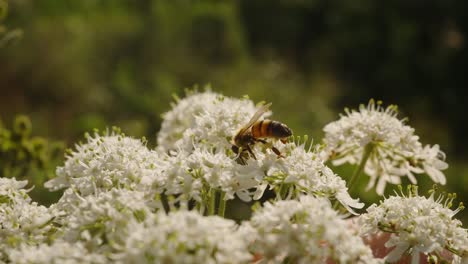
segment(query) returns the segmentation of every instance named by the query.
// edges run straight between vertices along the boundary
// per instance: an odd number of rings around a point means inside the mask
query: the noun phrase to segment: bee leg
[[[237,159],[237,162],[242,165],[246,165],[246,163],[243,157],[241,156],[240,155]]]
[[[283,159],[284,157],[281,153],[276,147],[272,146],[271,147],[272,149],[275,154],[277,154],[278,158],[282,157]],[[261,139],[255,139],[255,140],[264,144],[268,144],[269,143],[265,140]],[[287,139],[280,139],[283,143],[287,142]],[[284,140],[285,142],[282,141]]]
[[[288,138],[283,138],[279,140],[284,144],[286,144],[288,142]]]
[[[277,148],[272,146],[272,149],[275,154],[277,154],[278,158],[285,158]]]
[[[233,152],[238,155],[239,155],[239,147],[235,145],[233,145],[231,146],[232,152]]]
[[[247,146],[247,148],[246,148],[255,160],[257,160],[256,156],[255,155],[250,147],[251,146]]]
[[[235,154],[239,154],[239,147],[235,145],[232,145],[231,150],[232,148],[232,150]]]

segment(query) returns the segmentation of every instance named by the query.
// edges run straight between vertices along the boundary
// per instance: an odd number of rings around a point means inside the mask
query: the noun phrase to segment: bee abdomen
[[[252,136],[255,138],[263,137],[262,135],[262,131],[263,123],[267,122],[269,120],[260,120],[262,121],[258,121],[253,124],[251,130]]]
[[[292,133],[291,129],[284,124],[277,121],[274,121],[266,119],[266,120],[257,121],[252,127],[252,134],[254,138],[263,138],[267,137],[278,138],[283,138],[288,137],[292,135]]]
[[[277,138],[284,138],[288,137],[292,135],[292,133],[291,129],[284,124],[276,121],[271,121],[271,122],[269,125],[269,136]]]

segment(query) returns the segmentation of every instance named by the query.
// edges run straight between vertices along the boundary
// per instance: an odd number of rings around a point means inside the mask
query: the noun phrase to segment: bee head
[[[248,133],[238,134],[233,138],[233,141],[234,145],[241,147],[244,146],[251,144],[254,142],[254,139],[251,133],[250,132],[246,132]]]

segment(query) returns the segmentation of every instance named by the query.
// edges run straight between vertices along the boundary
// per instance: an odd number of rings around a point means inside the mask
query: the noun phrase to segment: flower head
[[[28,190],[24,189],[28,182],[26,181],[18,181],[13,178],[6,178],[0,177],[0,204],[3,205],[13,203],[21,203],[25,202],[29,203],[31,200],[28,194],[27,195]]]
[[[445,199],[443,195],[435,199],[435,191],[428,198],[418,195],[416,187],[411,187],[406,196],[402,191],[400,195],[392,196],[380,202],[379,205],[374,204],[367,209],[367,213],[360,216],[359,221],[362,235],[371,235],[381,231],[391,233],[391,236],[385,247],[395,247],[386,258],[387,261],[392,262],[396,261],[404,254],[412,254],[413,263],[419,263],[419,259],[420,253],[431,256],[441,256],[442,250],[448,250],[460,255],[468,254],[468,230],[462,228],[462,223],[458,220],[452,217],[463,208],[462,204],[457,210],[450,210],[455,195],[450,195]]]
[[[45,183],[46,187],[52,190],[56,190],[70,187],[84,196],[112,189],[112,188],[141,189],[150,186],[153,180],[157,175],[156,167],[154,163],[157,159],[157,155],[154,151],[150,151],[141,140],[135,139],[124,135],[115,131],[102,136],[96,132],[94,136],[86,135],[87,143],[76,145],[76,150],[69,153],[63,166],[56,169],[57,177]]]
[[[296,263],[324,263],[328,258],[339,263],[381,263],[380,260],[374,259],[371,251],[363,242],[356,232],[349,228],[348,224],[332,209],[329,200],[307,196],[303,196],[298,200],[279,201],[274,204],[267,202],[262,208],[255,211],[250,221],[244,223],[243,229],[251,231],[252,251],[260,255],[265,259],[274,263],[281,263],[286,260]]]
[[[217,216],[211,216],[205,217],[193,211],[180,211],[176,212],[172,212],[167,215],[162,212],[156,214],[154,218],[150,219],[142,224],[134,225],[131,232],[125,241],[124,250],[114,255],[114,259],[119,263],[248,263],[252,257],[248,251],[248,244],[243,234],[238,231],[238,227],[234,221],[221,218]]]
[[[0,178],[0,225],[1,229],[0,234],[0,262],[4,259],[7,252],[12,249],[24,244],[29,244],[33,245],[45,242],[49,239],[49,235],[54,229],[50,223],[53,217],[48,208],[39,205],[35,202],[32,202],[31,198],[27,195],[28,190],[23,189],[26,185],[28,181],[17,181],[14,179],[4,178]]]
[[[179,100],[173,106],[172,110],[164,114],[162,127],[158,135],[158,152],[162,155],[161,177],[155,179],[153,187],[157,189],[165,189],[167,194],[182,194],[178,199],[194,199],[200,202],[205,199],[207,190],[214,189],[221,191],[226,194],[225,199],[233,199],[235,194],[243,200],[250,201],[253,194],[249,189],[259,187],[259,175],[248,173],[236,162],[236,155],[231,149],[232,145],[231,140],[236,131],[246,124],[255,112],[256,108],[251,100],[226,97],[220,94],[209,91],[201,93],[189,93],[187,97]]]
[[[319,148],[313,148],[312,142],[306,149],[307,138],[301,143],[300,139],[295,142],[284,144],[279,143],[275,145],[281,152],[284,157],[279,159],[274,152],[267,149],[264,153],[260,152],[259,157],[259,166],[264,172],[263,182],[273,188],[282,188],[286,195],[281,199],[298,197],[304,194],[310,194],[319,197],[324,197],[337,200],[349,211],[353,213],[352,208],[361,208],[365,205],[357,199],[352,199],[348,192],[345,181],[337,175],[328,167],[324,164],[324,160],[320,157],[321,151]]]
[[[183,150],[176,151],[171,155],[163,155],[162,164],[159,168],[161,169],[161,176],[156,179],[153,186],[157,190],[164,189],[166,194],[173,195],[179,195],[177,199],[193,199],[199,202],[206,200],[205,194],[211,189],[222,191],[225,195],[226,200],[234,199],[234,195],[245,201],[250,201],[254,195],[255,191],[250,190],[260,188],[261,180],[264,174],[258,165],[252,166],[243,166],[237,163],[234,155],[231,156],[223,152],[200,148],[198,148],[189,153]]]
[[[85,247],[83,243],[71,243],[64,241],[55,241],[53,244],[49,245],[45,243],[37,245],[31,245],[23,244],[19,247],[8,252],[9,262],[21,264],[40,264],[59,263],[78,264],[82,263],[103,264],[108,262],[104,256],[88,251]]]
[[[83,243],[86,247],[94,252],[104,253],[113,252],[115,247],[124,243],[129,233],[129,226],[134,222],[141,222],[145,220],[147,216],[151,215],[153,211],[150,205],[151,201],[146,198],[144,192],[125,190],[127,189],[113,189],[107,192],[102,192],[98,194],[82,197],[68,189],[58,203],[53,205],[51,208],[57,218],[53,221],[61,227],[55,236],[71,243],[79,241]]]
[[[248,122],[251,116],[255,113],[256,109],[252,101],[248,99],[238,99],[224,96],[220,94],[210,91],[206,91],[202,93],[191,93],[183,99],[179,99],[173,106],[171,110],[163,115],[163,121],[157,138],[159,151],[165,151],[181,149],[191,152],[196,147],[216,148],[222,150],[231,148],[231,139],[235,132]]]
[[[161,177],[157,178],[155,186],[160,189],[165,186],[169,194],[183,194],[187,197],[200,201],[204,199],[203,194],[208,189],[219,190],[226,194],[225,199],[233,199],[235,194],[244,201],[260,198],[267,187],[277,189],[281,186],[287,187],[292,198],[302,193],[307,193],[337,199],[347,208],[352,211],[351,207],[360,209],[363,205],[349,196],[344,181],[330,170],[315,151],[307,150],[303,144],[295,143],[284,144],[270,138],[264,143],[251,144],[256,160],[252,156],[240,165],[238,161],[238,155],[232,151],[232,138],[240,128],[244,126],[256,112],[254,105],[250,100],[225,97],[207,90],[208,92],[191,94],[186,98],[178,101],[171,111],[165,114],[162,129],[158,136],[158,149],[166,162],[163,166]],[[281,152],[281,158],[272,150],[273,147]]]
[[[340,165],[344,163],[357,164],[361,162],[366,154],[370,154],[363,171],[371,177],[367,189],[373,188],[377,180],[377,194],[383,195],[386,183],[401,184],[401,177],[407,176],[412,183],[417,183],[414,174],[427,173],[435,183],[446,184],[445,176],[441,171],[448,167],[444,160],[445,156],[439,149],[438,145],[423,147],[419,141],[419,137],[415,135],[412,127],[405,125],[404,120],[397,119],[397,108],[393,105],[383,108],[380,102],[375,103],[372,99],[367,106],[361,105],[359,111],[349,110],[337,121],[330,123],[324,127],[325,136],[324,141],[327,147],[328,154],[334,165]]]

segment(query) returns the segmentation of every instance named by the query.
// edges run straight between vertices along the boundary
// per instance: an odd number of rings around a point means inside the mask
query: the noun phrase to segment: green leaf
[[[6,1],[0,0],[0,19],[2,19],[6,17],[8,8],[8,3]]]

